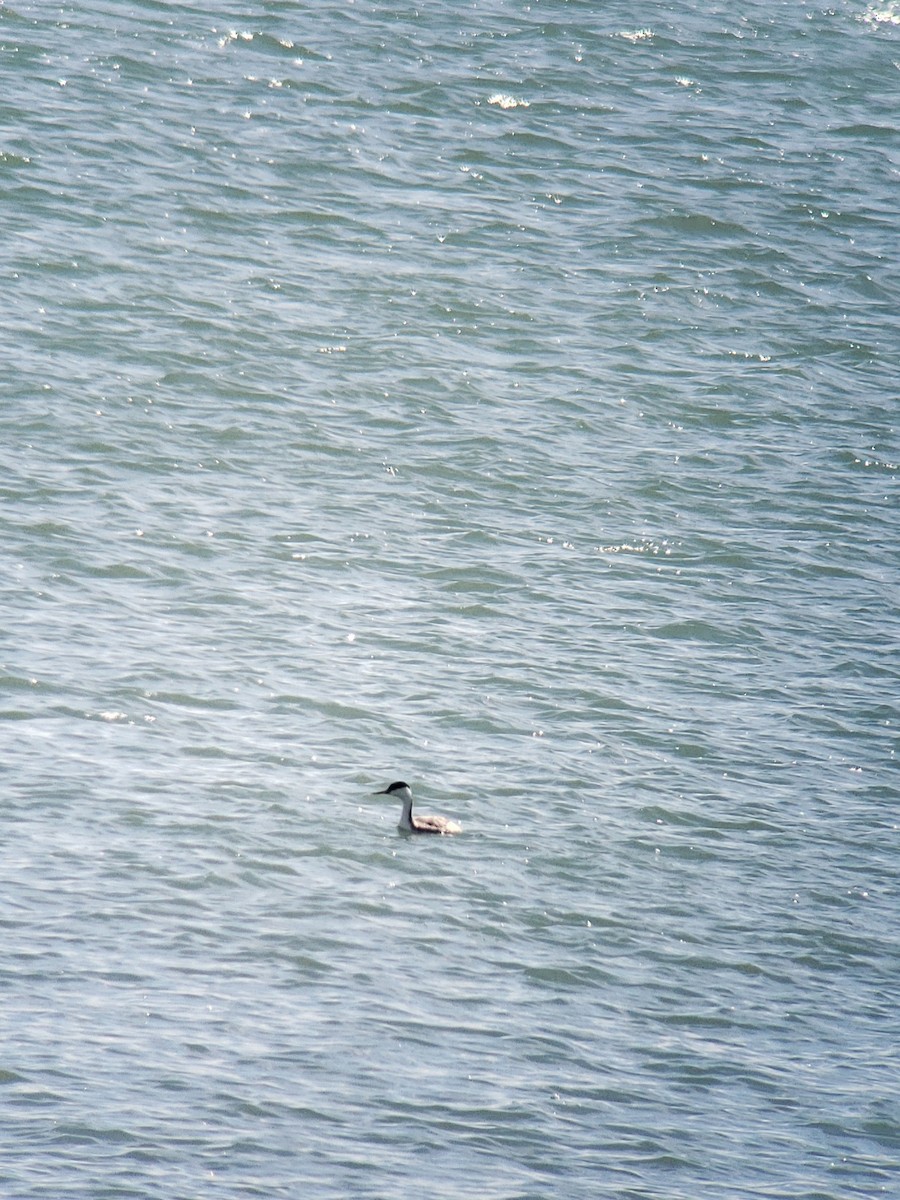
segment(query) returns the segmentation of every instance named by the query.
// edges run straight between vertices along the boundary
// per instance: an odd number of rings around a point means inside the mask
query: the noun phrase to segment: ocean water
[[[2,568],[0,696],[0,1194],[18,1200],[358,1197],[368,1200],[844,1200],[900,1195],[898,799],[898,466],[900,5],[894,2],[594,5],[582,0],[176,4],[156,0],[0,3],[0,561]],[[406,778],[423,805],[464,823],[458,839],[405,839],[395,829],[399,806],[372,792]]]

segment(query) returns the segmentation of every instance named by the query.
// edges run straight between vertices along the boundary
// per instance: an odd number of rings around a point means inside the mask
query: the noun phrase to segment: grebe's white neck
[[[402,811],[398,827],[401,831],[409,833],[414,831],[412,816],[413,797],[410,789],[407,787],[403,789],[398,789],[394,794],[400,797],[402,801]]]

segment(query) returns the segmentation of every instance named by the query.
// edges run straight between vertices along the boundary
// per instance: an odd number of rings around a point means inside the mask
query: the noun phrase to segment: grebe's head
[[[398,781],[391,784],[385,789],[374,794],[394,795],[398,794],[402,796],[405,793],[410,793],[410,789],[407,783],[402,781]]]

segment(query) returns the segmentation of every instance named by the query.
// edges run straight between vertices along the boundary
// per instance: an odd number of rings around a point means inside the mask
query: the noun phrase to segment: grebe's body
[[[403,805],[401,817],[398,827],[401,832],[412,834],[426,834],[449,835],[462,832],[461,825],[442,816],[412,816],[413,798],[409,787],[405,782],[397,781],[375,795],[389,795],[400,799]]]

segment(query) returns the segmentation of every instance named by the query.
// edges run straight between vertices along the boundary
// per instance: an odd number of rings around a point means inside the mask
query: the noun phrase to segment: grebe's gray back
[[[402,832],[413,834],[429,834],[448,835],[462,832],[461,825],[442,816],[412,816],[413,797],[409,785],[401,780],[391,784],[385,789],[373,794],[394,796],[400,799],[403,805],[401,817],[398,827]]]

